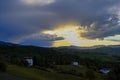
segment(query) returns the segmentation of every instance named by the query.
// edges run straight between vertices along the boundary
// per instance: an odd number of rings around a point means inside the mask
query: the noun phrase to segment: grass
[[[71,75],[58,73],[54,72],[48,72],[33,68],[20,67],[20,66],[13,65],[9,65],[8,68],[8,73],[19,77],[25,78],[29,80],[84,80],[86,79],[82,79],[79,77]]]
[[[18,77],[16,76],[11,74],[5,73],[0,73],[0,80],[28,80],[20,77]]]
[[[7,71],[7,73],[0,73],[0,80],[88,80],[86,77],[80,77],[80,75],[77,76],[69,74],[63,73],[59,73],[55,71],[50,72],[41,70],[34,68],[27,67],[23,67],[15,65],[9,65]],[[58,68],[62,70],[67,72],[68,71],[75,70],[77,74],[83,74],[83,76],[84,76],[86,71],[89,70],[87,67],[83,66],[78,66],[62,65],[57,65]],[[105,76],[95,71],[96,78],[94,79],[97,80],[107,80],[103,78],[105,78]]]
[[[81,73],[85,74],[85,73],[88,69],[84,66],[78,66],[66,65],[57,65],[57,69],[58,68],[64,71],[68,71],[73,70],[77,72],[77,73]]]
[[[66,72],[74,70],[72,71],[76,71],[74,72],[80,76],[84,77],[84,80],[88,80],[86,78],[86,72],[92,69],[89,69],[85,66],[80,65],[82,66],[77,66],[63,65],[57,65],[57,68],[61,70]],[[94,73],[96,77],[95,80],[105,80],[103,79],[107,76],[105,75],[101,74],[98,72],[93,70]]]

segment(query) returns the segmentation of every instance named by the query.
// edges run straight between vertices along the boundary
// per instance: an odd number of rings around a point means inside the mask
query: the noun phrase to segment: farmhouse
[[[28,66],[33,66],[33,58],[31,57],[27,57],[23,58],[26,59],[24,60],[28,62]]]
[[[104,74],[108,74],[110,71],[110,69],[104,68],[99,70],[101,71],[100,72]]]
[[[73,61],[72,64],[74,66],[79,66],[79,62],[77,62]]]

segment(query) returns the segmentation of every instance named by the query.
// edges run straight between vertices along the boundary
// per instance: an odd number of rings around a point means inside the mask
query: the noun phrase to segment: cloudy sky
[[[34,45],[47,47],[54,46],[52,47],[67,46],[72,46],[70,45],[86,47],[100,45],[120,45],[120,0],[0,0],[0,41],[4,41],[21,44],[28,45]]]

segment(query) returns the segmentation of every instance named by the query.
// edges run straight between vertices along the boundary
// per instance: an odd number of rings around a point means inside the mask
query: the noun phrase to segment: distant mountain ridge
[[[105,47],[118,48],[120,48],[120,45],[114,45],[106,46],[102,45],[99,45],[90,47],[85,47],[73,46],[62,46],[58,48],[62,48],[75,49],[94,49],[104,47]]]
[[[112,45],[108,46],[100,45],[100,46],[86,47],[78,47],[74,46],[64,47],[66,46],[57,48],[60,49],[66,50],[64,49],[69,50],[82,52],[93,52],[104,53],[113,54],[117,55],[115,54],[120,55],[120,45]]]
[[[20,44],[16,44],[8,42],[0,41],[0,46],[18,46]]]
[[[73,50],[71,51],[85,52],[93,52],[102,53],[106,53],[111,54],[120,55],[120,45],[113,45],[109,46],[99,45],[100,46],[87,47],[83,47],[71,46],[67,46],[55,48],[55,49],[62,50],[66,50],[70,51]],[[0,46],[10,46],[8,47],[13,46],[25,46],[27,45],[24,45],[16,44],[8,42],[0,41]],[[27,47],[28,46],[29,46],[28,44]],[[37,45],[36,47],[38,47]],[[31,46],[32,45],[30,45],[30,46]],[[42,48],[42,47],[41,46],[41,48]],[[51,49],[52,49],[52,48],[51,47]]]

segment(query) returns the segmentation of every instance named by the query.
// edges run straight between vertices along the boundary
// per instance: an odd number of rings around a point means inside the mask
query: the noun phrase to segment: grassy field
[[[86,78],[86,72],[92,69],[88,69],[87,67],[80,65],[82,66],[77,66],[63,65],[58,65],[57,68],[61,70],[66,72],[73,71],[75,71],[73,72],[77,75],[78,73],[78,76],[84,77],[84,80],[88,80]],[[92,71],[96,77],[95,80],[105,80],[103,79],[107,77],[106,76],[102,74],[101,74],[97,71],[92,70]]]
[[[14,75],[6,73],[0,73],[0,80],[29,80],[27,79],[23,79],[25,78],[18,77]]]
[[[69,74],[63,73],[59,73],[55,71],[50,71],[52,72],[46,71],[45,71],[33,68],[28,67],[24,67],[13,65],[9,65],[6,73],[0,73],[0,80],[89,80],[85,78],[87,77],[80,77],[82,76],[80,75],[72,75],[68,73]],[[76,71],[77,74],[83,74],[83,76],[85,76],[85,73],[88,69],[86,67],[82,66],[79,66],[75,67],[77,66],[63,65],[58,65],[57,67],[62,70],[68,72],[66,71],[70,71],[72,70]],[[96,77],[97,76],[95,80],[106,80],[102,78],[106,77],[105,76],[99,73],[95,72]]]
[[[22,67],[14,65],[9,65],[8,69],[8,73],[15,76],[23,78],[30,80],[84,80],[86,79],[82,79],[79,77],[71,75],[58,73],[54,72],[50,72],[44,71],[38,69],[30,68]]]

